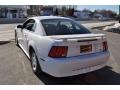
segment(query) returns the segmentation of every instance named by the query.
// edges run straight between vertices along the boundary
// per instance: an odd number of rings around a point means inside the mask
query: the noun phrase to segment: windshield
[[[81,25],[80,25],[77,23],[71,20],[67,19],[44,19],[46,20],[41,20],[41,22],[44,28],[47,35],[63,35],[78,34],[85,34],[92,33],[90,31]]]

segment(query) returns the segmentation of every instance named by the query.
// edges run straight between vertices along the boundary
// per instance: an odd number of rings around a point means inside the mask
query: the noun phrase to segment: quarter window
[[[35,20],[31,19],[30,19],[23,24],[23,28],[29,30],[29,31],[33,31],[34,33],[36,26]]]

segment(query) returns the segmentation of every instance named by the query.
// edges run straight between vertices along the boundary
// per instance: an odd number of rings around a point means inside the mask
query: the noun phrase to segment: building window
[[[7,14],[7,9],[5,8],[0,8],[0,18],[6,18]]]

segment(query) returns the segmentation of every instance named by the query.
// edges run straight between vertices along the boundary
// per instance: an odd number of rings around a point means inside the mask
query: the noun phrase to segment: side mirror
[[[24,25],[18,25],[17,28],[21,28],[22,30],[23,26]]]

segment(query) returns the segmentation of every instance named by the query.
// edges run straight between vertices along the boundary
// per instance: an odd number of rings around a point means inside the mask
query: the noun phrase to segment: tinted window
[[[75,34],[86,34],[91,33],[89,30],[82,26],[71,20],[65,19],[44,19],[46,20],[42,20],[41,22],[44,28],[47,35],[60,35]]]
[[[24,28],[30,31],[34,31],[36,26],[35,21],[36,20],[30,19],[23,24],[23,28]]]

